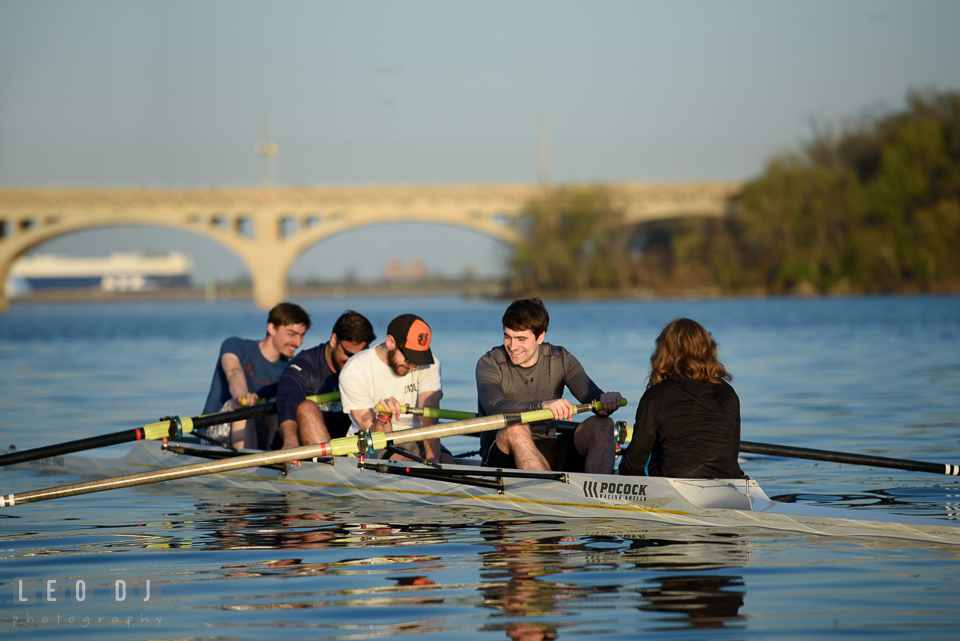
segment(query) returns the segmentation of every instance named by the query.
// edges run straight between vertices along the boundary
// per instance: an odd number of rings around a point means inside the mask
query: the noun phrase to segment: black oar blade
[[[160,423],[170,423],[170,428],[163,427],[163,433],[158,435],[151,434],[146,430],[159,424],[153,424],[133,429],[47,446],[0,455],[0,467],[56,456],[145,439],[152,440],[165,437],[174,438],[178,436],[176,422],[168,418],[161,419]],[[228,412],[192,417],[192,430],[271,414],[276,412],[276,403],[265,403]]]
[[[873,467],[879,467],[948,475],[960,476],[960,465],[951,465],[876,456],[860,455],[849,453],[745,441],[741,441],[740,446],[742,452],[790,458],[798,458],[827,461]]]
[[[125,443],[143,439],[143,428],[137,428],[99,436],[82,439],[59,444],[26,450],[11,452],[0,456],[0,467],[25,462],[108,446],[116,444]]]

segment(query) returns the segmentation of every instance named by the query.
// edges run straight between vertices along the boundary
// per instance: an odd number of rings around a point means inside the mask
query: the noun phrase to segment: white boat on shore
[[[14,296],[47,291],[84,290],[112,293],[144,292],[165,288],[188,288],[194,267],[191,259],[181,252],[174,251],[163,255],[146,255],[134,253],[113,253],[106,257],[77,257],[52,254],[39,254],[21,257],[12,265],[6,286],[9,295]]]

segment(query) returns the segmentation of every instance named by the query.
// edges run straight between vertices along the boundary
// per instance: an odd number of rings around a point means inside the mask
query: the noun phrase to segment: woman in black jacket
[[[651,357],[651,371],[646,390],[639,403],[631,444],[623,455],[619,470],[620,475],[642,475],[681,478],[744,478],[738,463],[740,432],[740,405],[738,396],[728,381],[733,379],[717,358],[717,344],[703,327],[693,320],[682,318],[673,321],[666,326],[656,340],[656,347]]]

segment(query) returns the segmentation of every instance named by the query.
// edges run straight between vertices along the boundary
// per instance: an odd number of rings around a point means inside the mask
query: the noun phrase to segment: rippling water
[[[911,542],[818,538],[758,530],[714,530],[595,520],[552,521],[484,510],[415,508],[318,497],[219,490],[183,482],[74,497],[0,510],[0,631],[11,638],[279,638],[356,639],[406,635],[441,639],[638,638],[660,639],[833,638],[956,639],[960,621],[960,549]],[[553,322],[547,340],[571,348],[602,387],[621,391],[631,402],[623,418],[633,418],[656,332],[673,317],[690,315],[714,333],[743,405],[743,439],[960,464],[960,296],[795,300],[548,302]],[[221,340],[228,335],[260,337],[266,317],[243,303],[117,303],[87,304],[14,304],[0,324],[0,446],[32,447],[135,427],[169,414],[196,415],[201,411]],[[953,519],[960,511],[960,483],[947,477],[802,460],[749,457],[744,470],[780,499]],[[347,305],[368,315],[380,335],[395,314],[413,310],[431,322],[444,374],[445,408],[475,409],[475,359],[499,341],[503,303],[440,297],[300,301],[315,320],[306,345],[325,340],[334,320]],[[71,482],[75,479],[48,472],[0,469],[0,492],[17,492]],[[41,587],[48,580],[85,580],[94,603],[43,603]],[[148,606],[116,607],[108,594],[122,579],[134,594],[149,578],[159,600]],[[16,604],[16,578],[36,581],[36,603]],[[448,444],[456,453],[474,448],[477,441],[459,436]]]

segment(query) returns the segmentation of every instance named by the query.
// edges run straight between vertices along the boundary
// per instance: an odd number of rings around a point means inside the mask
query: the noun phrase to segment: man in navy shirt
[[[339,373],[348,359],[355,354],[368,348],[369,344],[376,339],[371,323],[363,316],[352,310],[347,310],[339,318],[335,324],[329,341],[302,352],[289,362],[280,376],[277,395],[277,416],[284,449],[304,445],[318,443],[345,436],[351,422],[349,415],[344,413],[340,401],[329,402],[319,406],[311,401],[304,400],[305,396],[339,391]]]
[[[276,392],[276,384],[285,365],[301,345],[311,322],[308,314],[299,305],[283,302],[271,309],[268,316],[266,337],[258,341],[233,337],[226,339],[222,344],[203,414],[212,414],[254,405],[261,399],[272,398]],[[201,432],[214,439],[239,449],[246,448],[266,447],[278,427],[274,417],[267,417],[267,421],[250,419],[207,428]]]

